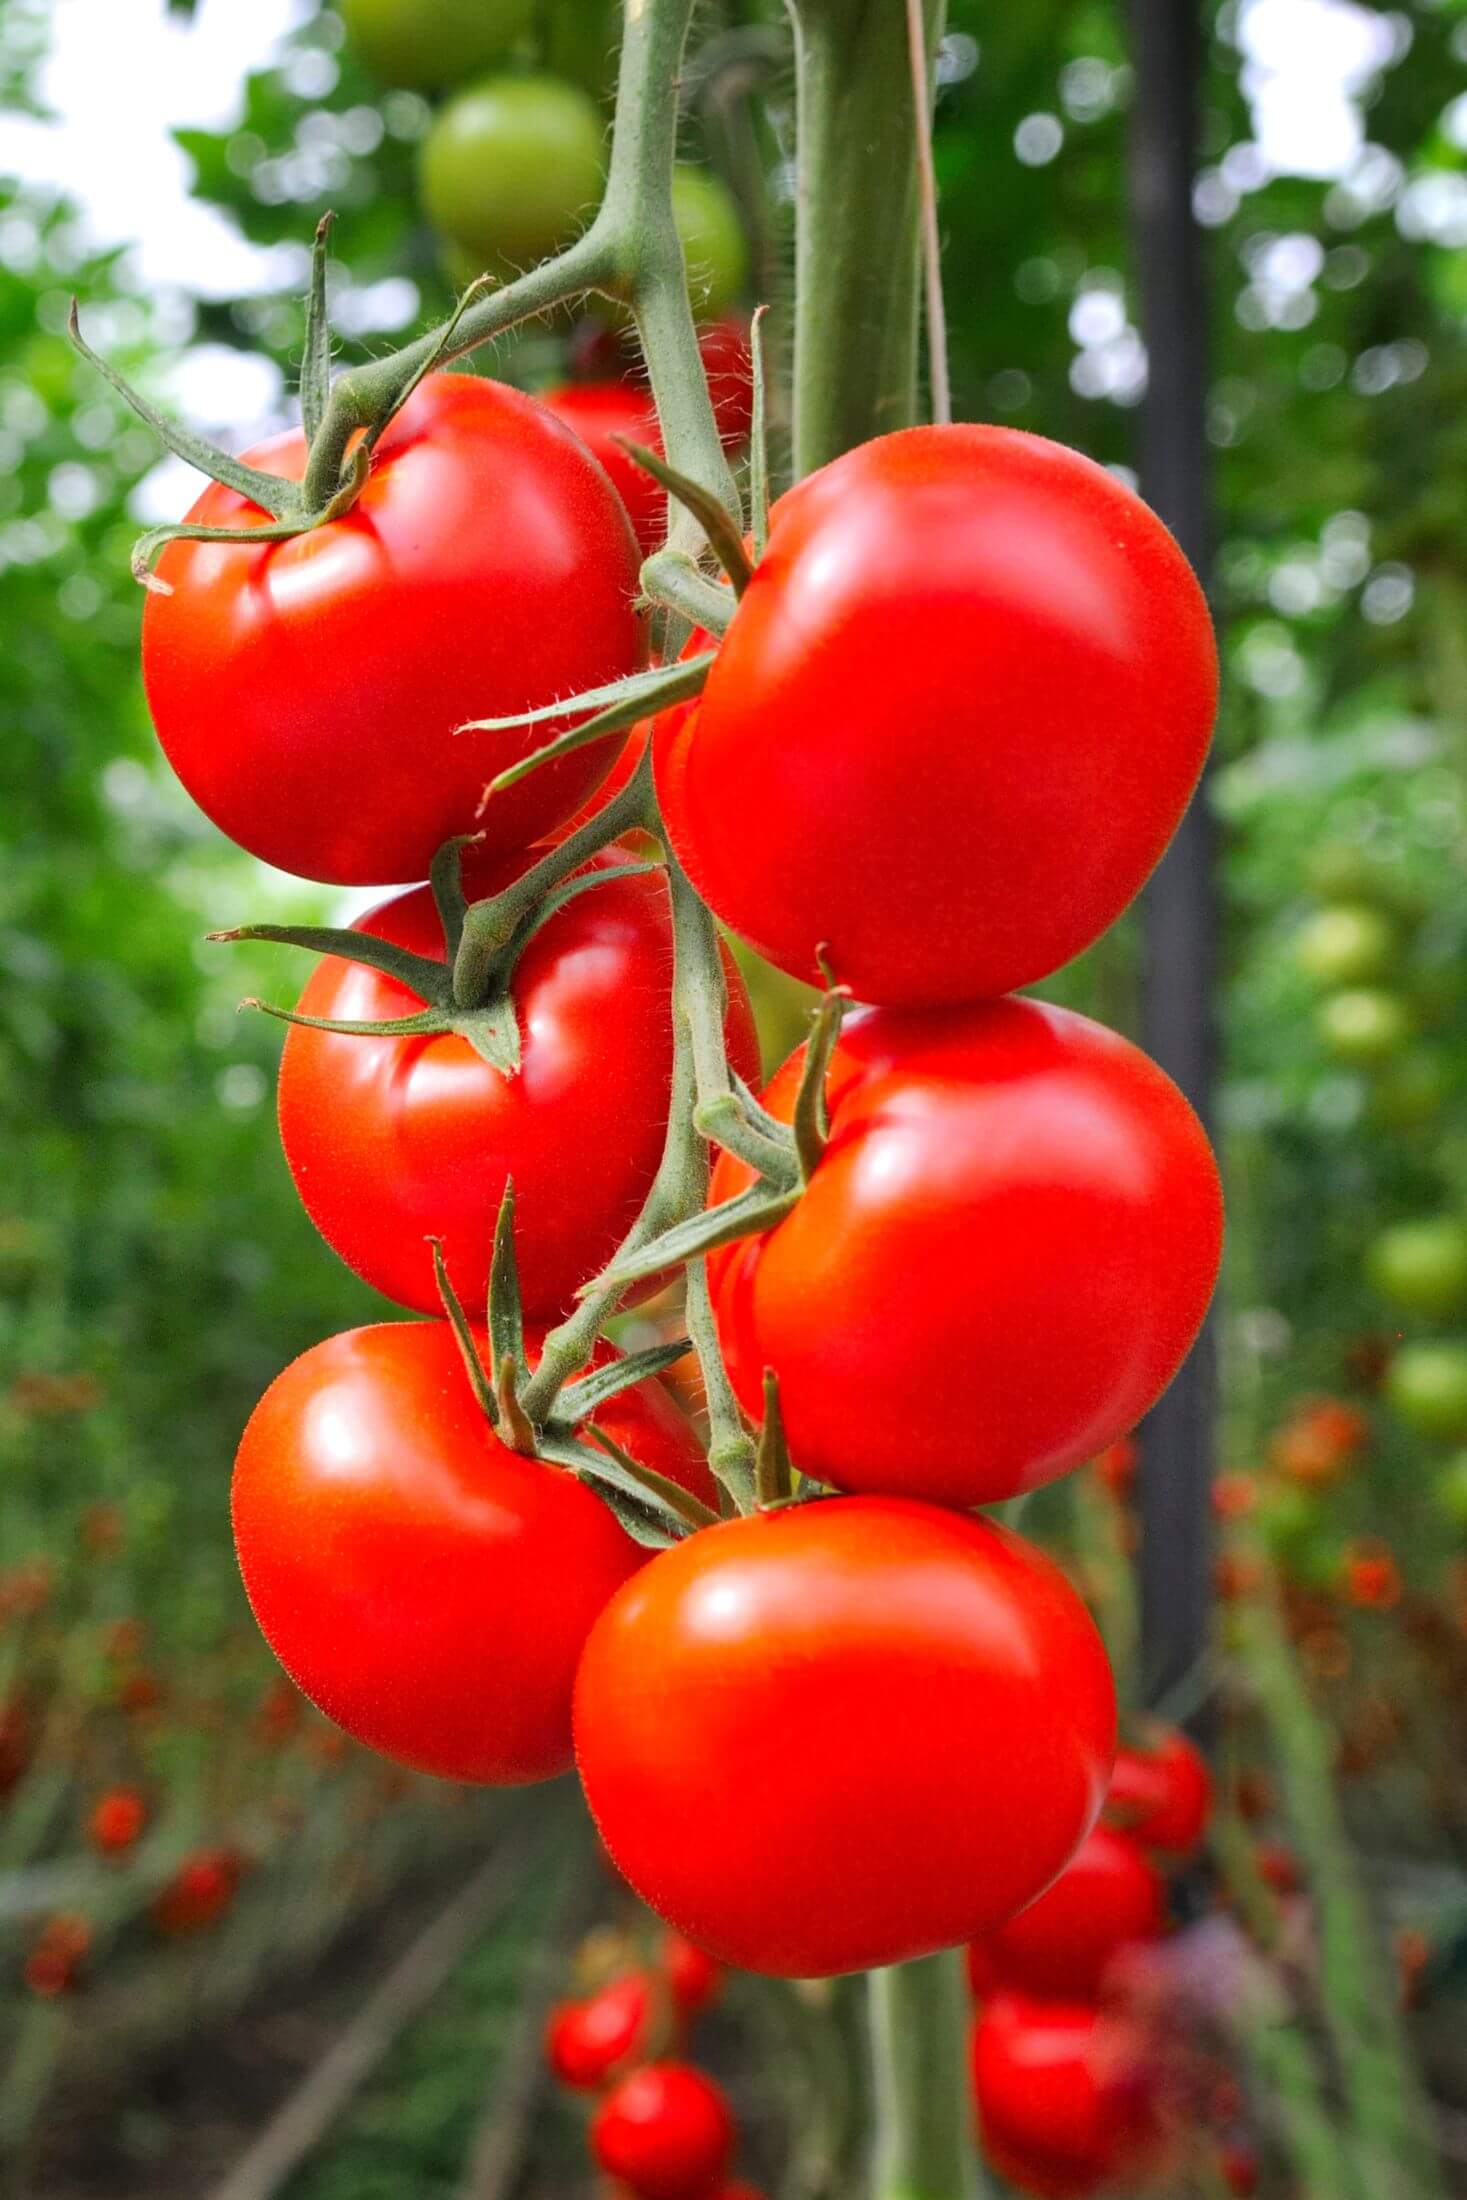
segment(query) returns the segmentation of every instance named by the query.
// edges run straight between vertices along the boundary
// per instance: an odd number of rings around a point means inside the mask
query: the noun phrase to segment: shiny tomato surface
[[[1010,429],[966,425],[911,428],[867,442],[806,479],[775,505],[767,550],[740,602],[699,701],[664,718],[656,746],[661,807],[680,861],[719,917],[792,976],[818,983],[817,949],[859,1000],[936,1004],[1000,994],[1044,976],[1097,938],[1133,898],[1170,840],[1199,775],[1216,710],[1216,655],[1205,600],[1183,554],[1157,517],[1109,472],[1062,445]]]
[[[380,438],[367,485],[346,516],[289,541],[248,544],[175,541],[163,551],[143,618],[143,670],[153,721],[168,758],[197,804],[239,845],[285,870],[328,882],[371,884],[425,879],[436,848],[453,834],[482,829],[494,851],[519,849],[575,809],[614,761],[620,742],[595,743],[482,803],[489,780],[554,735],[555,725],[459,735],[464,721],[514,712],[618,678],[643,663],[645,634],[635,610],[638,552],[619,498],[582,443],[530,397],[476,376],[431,375]],[[188,519],[211,526],[249,526],[266,516],[236,492],[211,484]],[[246,455],[262,471],[297,479],[304,468],[304,438],[292,431]]]
[[[298,1687],[352,1736],[402,1763],[456,1780],[506,1785],[552,1777],[571,1763],[571,1686],[588,1629],[609,1597],[646,1558],[598,1497],[570,1472],[512,1453],[496,1439],[476,1400],[447,1322],[376,1325],[346,1332],[315,1346],[278,1376],[254,1411],[240,1445],[231,1493],[235,1546],[246,1589],[263,1634]],[[713,1494],[692,1429],[658,1384],[645,1382],[601,1408],[595,1422],[634,1457],[706,1498]]]
[[[828,1076],[830,1140],[799,1206],[773,1230],[715,1253],[709,1264],[720,1336],[739,1398],[757,1415],[765,1367],[775,1368],[795,1464],[842,1489],[899,1493],[966,1507],[1008,1497],[1076,1466],[1131,1429],[1175,1374],[1200,1325],[1218,1269],[1223,1215],[1217,1170],[1197,1117],[1161,1070],[1127,1041],[1082,1016],[1033,1001],[1014,1000],[940,1012],[864,1011],[849,1016]],[[798,1053],[775,1077],[763,1100],[784,1121],[792,1114],[802,1058]],[[714,1171],[712,1199],[728,1199],[749,1180],[743,1165],[724,1155]]]
[[[1124,2020],[1100,2013],[1090,2003],[1037,2000],[1016,1992],[1001,1992],[988,1999],[975,2020],[972,2041],[973,2080],[984,2153],[1019,2191],[1061,2200],[1095,2191],[1115,2180],[1142,2176],[1154,2164],[1160,2147],[1155,2076],[1136,2037]]]
[[[638,1893],[667,1920],[721,1959],[753,1971],[811,1977],[897,1962],[988,1932],[1046,1886],[1084,1838],[1102,1799],[1113,1747],[1114,1693],[1102,1644],[1080,1600],[1051,1562],[1010,1534],[973,1517],[893,1499],[840,1499],[745,1517],[696,1534],[659,1555],[607,1605],[588,1642],[575,1689],[576,1752],[587,1797],[608,1851]]]
[[[1108,1972],[1125,1951],[1156,1940],[1165,1920],[1165,1884],[1155,1866],[1131,1838],[1106,1825],[1096,1825],[1052,1885],[981,1944],[992,1978],[1041,1998],[1089,1999],[1098,1997]]]
[[[349,1266],[393,1300],[426,1313],[440,1310],[427,1236],[441,1238],[451,1282],[471,1314],[484,1308],[496,1216],[508,1177],[516,1190],[516,1243],[524,1305],[530,1316],[554,1317],[611,1256],[641,1206],[662,1152],[672,1080],[671,927],[664,873],[616,874],[626,860],[610,854],[592,860],[607,881],[570,899],[532,938],[511,980],[522,1048],[520,1068],[507,1077],[457,1034],[376,1037],[291,1027],[281,1055],[279,1117],[283,1145],[300,1197],[324,1238]],[[416,1013],[420,1000],[397,980],[334,956],[320,962],[299,1002],[301,1013],[341,1020],[378,1020]],[[360,928],[425,956],[444,957],[443,935],[431,893],[425,887],[387,902],[361,921]],[[730,1056],[744,1078],[757,1077],[758,1045],[746,989],[726,956]],[[523,858],[497,866],[474,856],[463,869],[470,899],[491,893],[519,872]]]
[[[722,2090],[702,2070],[676,2061],[650,2064],[620,2081],[605,2097],[590,2125],[590,2146],[597,2164],[642,2200],[703,2200],[722,2181],[732,2156],[735,2134],[732,2115]]]
[[[1161,1729],[1146,1746],[1125,1746],[1118,1750],[1107,1803],[1108,1813],[1142,1846],[1175,1857],[1189,1856],[1202,1844],[1212,1816],[1213,1781],[1205,1758],[1187,1736],[1175,1729]]]

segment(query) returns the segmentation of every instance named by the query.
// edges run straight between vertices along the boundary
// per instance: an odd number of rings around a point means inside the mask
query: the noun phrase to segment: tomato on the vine
[[[545,2051],[548,2067],[559,2082],[574,2090],[595,2091],[642,2048],[652,2024],[654,2009],[653,1985],[644,1972],[634,1972],[612,1982],[584,2000],[559,2003],[551,2012],[546,2025]]]
[[[1155,2077],[1144,2048],[1129,2026],[1084,2002],[1039,2000],[1006,1990],[988,1997],[976,2018],[972,2038],[973,2085],[985,2153],[1005,2177],[1022,2191],[1056,2200],[1075,2200],[1117,2179],[1139,2177],[1154,2164],[1163,2143]]]
[[[820,953],[859,1000],[928,1004],[1000,994],[1044,976],[1094,940],[1133,898],[1166,847],[1201,770],[1216,705],[1216,657],[1205,600],[1182,553],[1157,517],[1105,469],[1046,439],[997,427],[909,428],[862,445],[806,479],[774,506],[767,549],[739,603],[698,702],[667,713],[657,737],[659,794],[677,856],[715,913],[785,971],[814,981]]]
[[[1161,1729],[1143,1746],[1124,1745],[1117,1750],[1107,1801],[1107,1810],[1140,1846],[1180,1859],[1194,1854],[1204,1838],[1213,1814],[1213,1781],[1206,1759],[1194,1743],[1178,1729]]]
[[[597,2163],[641,2200],[701,2200],[722,2181],[731,2160],[735,2136],[734,2120],[722,2090],[703,2072],[685,2063],[653,2063],[621,2080],[604,2099],[591,2123],[590,2144]]]
[[[667,496],[658,483],[619,446],[620,437],[659,452],[661,447],[655,406],[650,389],[626,378],[569,383],[540,394],[541,405],[575,432],[602,465],[625,506],[643,555],[648,555],[665,540]]]
[[[764,1369],[775,1370],[795,1465],[844,1490],[889,1491],[969,1508],[1031,1488],[1084,1461],[1130,1430],[1175,1374],[1200,1325],[1218,1269],[1223,1215],[1216,1167],[1197,1117],[1161,1070],[1127,1041],[1076,1013],[1025,999],[926,1013],[868,1009],[848,1016],[827,1077],[830,1139],[796,1208],[772,1229],[714,1252],[709,1268],[720,1337],[739,1398],[757,1415]],[[799,1053],[774,1077],[763,1104],[782,1121],[791,1119],[803,1058]],[[741,1191],[751,1171],[726,1154],[713,1172],[715,1202]]]
[[[1161,1932],[1165,1913],[1165,1888],[1160,1873],[1134,1840],[1104,1824],[1095,1826],[1052,1885],[978,1946],[997,1980],[1042,1999],[1097,1998],[1108,1972],[1127,1948],[1155,1940]]]
[[[988,1932],[1047,1885],[1082,1840],[1101,1803],[1113,1748],[1114,1690],[1100,1639],[1078,1596],[1050,1562],[1008,1533],[974,1517],[891,1498],[813,1502],[729,1521],[663,1551],[606,1606],[586,1645],[575,1689],[576,1756],[589,1803],[610,1854],[638,1893],[681,1931],[724,1960],[750,1970],[809,1977],[892,1963]],[[800,1859],[819,1859],[819,1899],[814,1901]]]
[[[554,1317],[612,1254],[637,1213],[661,1158],[672,1073],[671,931],[665,875],[624,870],[625,860],[609,854],[592,859],[607,881],[573,897],[544,923],[521,955],[510,985],[520,1034],[521,1062],[515,1075],[503,1075],[458,1034],[366,1036],[291,1026],[281,1054],[279,1118],[285,1153],[304,1205],[329,1245],[360,1275],[402,1305],[429,1313],[440,1311],[428,1235],[440,1237],[451,1283],[471,1312],[484,1305],[496,1215],[509,1177],[517,1195],[516,1244],[523,1304],[531,1316]],[[301,1013],[338,1020],[379,1020],[414,1013],[418,998],[394,978],[336,956],[318,964],[300,999]],[[443,957],[443,934],[430,890],[424,887],[389,901],[360,921],[359,928],[425,956]],[[758,1046],[747,992],[727,955],[729,1056],[745,1079],[758,1076]],[[527,858],[495,863],[470,850],[462,869],[471,900],[499,890],[524,869]]]
[[[373,71],[387,84],[413,90],[432,90],[455,83],[494,62],[516,42],[535,15],[534,0],[339,0],[339,11],[350,38]]]
[[[689,293],[696,316],[712,320],[726,313],[744,288],[748,275],[748,250],[738,207],[726,184],[711,169],[679,162],[673,170],[672,187],[674,221],[683,251]]]
[[[439,109],[422,142],[418,174],[424,210],[431,224],[478,270],[509,276],[541,261],[570,242],[594,211],[601,197],[605,156],[604,125],[597,101],[584,89],[549,74],[494,74],[463,87]]]
[[[1424,1437],[1450,1443],[1467,1442],[1467,1343],[1454,1340],[1423,1340],[1402,1346],[1392,1360],[1383,1386],[1388,1404],[1407,1426]]]
[[[713,1957],[680,1934],[669,1931],[662,1943],[661,1958],[673,2002],[680,2015],[686,2018],[696,2015],[716,2000],[723,1984],[723,1969]]]
[[[575,431],[603,466],[625,504],[644,556],[659,548],[666,536],[667,496],[651,475],[626,454],[616,439],[624,438],[661,455],[662,445],[656,409],[649,385],[625,375],[569,382],[541,393],[539,402]],[[740,322],[725,317],[700,331],[699,344],[716,423],[726,448],[737,448],[748,436],[752,412],[751,360],[747,338]]]
[[[512,1452],[496,1438],[474,1395],[448,1323],[375,1324],[324,1340],[285,1369],[258,1403],[242,1438],[231,1487],[234,1534],[243,1581],[260,1628],[297,1686],[348,1733],[397,1761],[453,1779],[506,1785],[552,1777],[571,1763],[571,1687],[586,1634],[605,1602],[646,1558],[598,1496],[570,1472]],[[693,1429],[657,1383],[643,1382],[596,1411],[595,1424],[640,1462],[708,1499],[713,1492]]]
[[[1381,1233],[1367,1250],[1366,1265],[1369,1282],[1384,1296],[1408,1310],[1433,1319],[1444,1318],[1467,1308],[1467,1224],[1450,1214],[1398,1222]]]
[[[424,879],[439,844],[456,833],[481,831],[493,851],[519,849],[578,807],[616,759],[618,739],[588,746],[484,803],[488,781],[546,740],[545,727],[459,734],[464,721],[504,714],[625,675],[642,664],[646,642],[635,608],[637,548],[619,498],[578,439],[529,397],[483,378],[443,374],[428,377],[382,434],[363,493],[344,516],[293,539],[252,544],[174,540],[156,569],[168,593],[149,593],[143,616],[143,670],[158,738],[188,792],[232,840],[280,868],[326,882],[375,884]],[[212,483],[189,513],[193,523],[249,527],[258,510],[236,492]],[[252,465],[297,479],[304,466],[304,437],[292,431],[247,454]]]

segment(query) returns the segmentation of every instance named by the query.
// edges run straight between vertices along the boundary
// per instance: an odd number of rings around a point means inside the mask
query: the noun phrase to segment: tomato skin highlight
[[[453,1288],[473,1316],[484,1307],[496,1215],[509,1176],[516,1189],[516,1239],[523,1303],[530,1318],[553,1318],[612,1254],[640,1208],[661,1156],[672,1073],[671,924],[664,873],[614,875],[627,859],[610,854],[592,860],[607,881],[571,899],[530,941],[511,980],[523,1054],[517,1074],[505,1078],[457,1034],[373,1037],[290,1027],[282,1051],[277,1108],[284,1151],[302,1202],[326,1241],[353,1270],[400,1304],[427,1314],[441,1311],[427,1236],[439,1236]],[[321,960],[300,998],[302,1014],[373,1021],[416,1012],[418,997],[394,979],[336,956]],[[445,950],[431,891],[424,887],[386,903],[361,920],[358,928],[438,960]],[[743,1077],[757,1077],[758,1045],[746,989],[727,955],[730,1055]],[[462,873],[471,899],[510,883],[533,857],[494,865],[472,851]]]
[[[1139,1846],[1179,1859],[1195,1854],[1206,1836],[1213,1809],[1213,1779],[1205,1758],[1186,1735],[1175,1729],[1160,1732],[1150,1747],[1123,1746],[1117,1750],[1107,1802],[1108,1810]]]
[[[1155,1940],[1163,1930],[1166,1891],[1161,1875],[1134,1841],[1103,1823],[1093,1828],[1063,1871],[1041,1895],[980,1944],[989,1978],[1043,1999],[1092,1999],[1098,1997],[1109,1969],[1126,1948]],[[981,1963],[970,1964],[971,1983],[986,1975]]]
[[[285,870],[324,882],[365,885],[422,880],[445,838],[482,829],[489,853],[518,850],[577,808],[611,767],[621,742],[596,743],[479,805],[494,774],[551,738],[555,726],[457,735],[466,720],[509,713],[616,678],[642,665],[646,640],[634,607],[638,563],[634,537],[612,486],[576,438],[527,396],[477,376],[430,375],[383,434],[362,496],[344,517],[285,543],[169,543],[156,568],[171,594],[149,593],[143,614],[143,669],[150,709],[164,752],[194,801],[240,846]],[[187,516],[207,525],[246,526],[265,516],[235,492],[211,483]],[[303,436],[293,431],[246,455],[261,470],[298,479],[304,463]]]
[[[735,2126],[723,2091],[703,2072],[686,2063],[664,2062],[647,2066],[619,2082],[602,2102],[589,2128],[592,2153],[601,2168],[624,2183],[641,2200],[702,2200],[723,2178],[734,2150]]]
[[[774,505],[767,551],[740,602],[698,703],[666,714],[656,746],[662,811],[680,862],[718,916],[791,976],[818,983],[817,948],[858,1000],[932,1004],[1000,995],[1047,975],[1095,939],[1130,902],[1162,854],[1200,774],[1216,708],[1217,658],[1204,597],[1179,548],[1149,508],[1103,469],[1064,447],[1014,430],[964,425],[907,429],[864,444],[808,478]]]
[[[772,1230],[715,1252],[708,1265],[721,1341],[739,1399],[758,1418],[764,1368],[774,1367],[795,1464],[845,1491],[886,1491],[967,1508],[1028,1490],[1081,1463],[1130,1430],[1175,1374],[1198,1330],[1217,1276],[1223,1216],[1217,1168],[1196,1115],[1162,1071],[1128,1041],[1075,1013],[1025,999],[933,1012],[866,1010],[848,1016],[827,1080],[831,1139],[797,1208]],[[803,1051],[776,1074],[763,1104],[785,1121],[791,1117]],[[728,1199],[750,1181],[746,1167],[724,1154],[714,1169],[711,1200]]]
[[[508,1451],[494,1435],[475,1400],[447,1322],[370,1325],[324,1340],[283,1371],[258,1404],[241,1441],[231,1493],[236,1552],[256,1621],[291,1678],[337,1725],[387,1757],[448,1779],[510,1785],[553,1777],[571,1764],[570,1691],[584,1639],[603,1604],[646,1558],[597,1496],[570,1473]],[[595,1421],[636,1457],[706,1498],[711,1486],[691,1428],[657,1385],[643,1384],[600,1409]]]
[[[841,1499],[737,1519],[699,1533],[660,1554],[608,1604],[589,1638],[575,1688],[576,1757],[589,1803],[611,1857],[650,1907],[721,1960],[749,1970],[808,1978],[891,1963],[982,1935],[1042,1890],[1078,1846],[1100,1807],[1114,1743],[1114,1690],[1101,1642],[1079,1598],[1046,1558],[983,1520],[894,1499]],[[819,1862],[820,1899],[813,1902],[801,1861]]]

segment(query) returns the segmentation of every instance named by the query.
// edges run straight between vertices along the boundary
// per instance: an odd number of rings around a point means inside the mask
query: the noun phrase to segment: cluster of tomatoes
[[[1177,2047],[1157,2038],[1146,1972],[1148,1955],[1160,1946],[1167,1925],[1168,1891],[1163,1869],[1192,1859],[1204,1839],[1211,1812],[1211,1783],[1204,1761],[1184,1735],[1166,1729],[1117,1754],[1104,1816],[1039,1900],[969,1950],[969,1979],[978,2006],[971,2044],[976,2110],[985,2152],[995,2168],[1019,2191],[1068,2200],[1113,2184],[1148,2181],[1158,2169],[1210,2146],[1230,2190],[1252,2190],[1247,2150],[1238,2144],[1219,2149],[1203,2127],[1208,2106],[1191,2071],[1180,2086]]]
[[[693,1944],[670,1932],[664,1935],[651,1962],[629,1967],[613,1953],[608,1970],[607,1950],[595,1935],[582,1951],[582,1967],[602,1975],[592,1991],[554,2007],[546,2026],[545,2057],[552,2074],[564,2087],[596,2098],[587,2136],[592,2157],[618,2193],[640,2200],[763,2200],[751,2185],[729,2179],[737,2136],[735,2121],[723,2091],[711,2077],[684,2057],[685,2040],[694,2020],[718,1998],[723,1982],[722,1968]]]
[[[468,1782],[544,1780],[575,1764],[609,1853],[650,1907],[723,1962],[802,1978],[889,1964],[985,1935],[1038,1895],[1075,1853],[1103,1802],[1114,1747],[1115,1690],[1096,1626],[1058,1567],[977,1509],[1031,1491],[1125,1435],[1169,1382],[1199,1329],[1217,1273],[1222,1221],[1216,1163],[1186,1099],[1134,1045],[1084,1017],[1017,995],[1100,936],[1162,855],[1199,775],[1216,707],[1216,654],[1202,592],[1168,531],[1119,478],[1053,442],[986,426],[918,427],[870,440],[799,483],[753,530],[756,557],[726,547],[726,616],[710,614],[615,812],[594,810],[626,734],[566,743],[579,696],[620,690],[647,658],[635,528],[605,469],[547,405],[476,376],[429,373],[374,436],[340,503],[263,531],[248,488],[312,478],[305,436],[287,434],[232,467],[163,550],[143,624],[144,679],[161,743],[201,807],[245,848],[308,879],[407,885],[350,933],[292,935],[323,950],[283,1048],[279,1114],[288,1163],[321,1234],[360,1275],[424,1320],[373,1324],[317,1344],[273,1383],[244,1432],[232,1486],[236,1549],[256,1618],[297,1685],[350,1733],[400,1762]],[[568,1382],[545,1340],[609,1262],[618,1288],[695,1259],[733,1398],[764,1435],[769,1474],[716,1484],[698,1436],[649,1365],[600,1343]],[[724,956],[724,1012],[675,1046],[673,902],[689,882],[710,913],[786,974],[828,987],[815,1037],[762,1090],[745,988]],[[681,1072],[719,1146],[706,1210],[615,1264],[655,1179]],[[681,869],[634,859],[616,837],[630,798]]]

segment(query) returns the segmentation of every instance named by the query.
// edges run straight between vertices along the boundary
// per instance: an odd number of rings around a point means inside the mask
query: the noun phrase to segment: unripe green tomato
[[[1334,993],[1321,1004],[1318,1014],[1319,1031],[1327,1049],[1339,1062],[1367,1069],[1386,1062],[1402,1050],[1412,1032],[1412,1019],[1408,1005],[1399,995],[1379,988],[1358,987]]]
[[[1459,1528],[1467,1532],[1467,1450],[1455,1454],[1446,1461],[1435,1480],[1432,1494],[1438,1509]]]
[[[599,204],[603,181],[604,135],[601,113],[589,94],[552,77],[526,74],[491,76],[465,87],[443,106],[422,143],[419,174],[422,203],[429,221],[481,271],[507,275],[532,266],[573,240]]]
[[[1399,941],[1395,926],[1382,911],[1359,903],[1339,903],[1319,910],[1304,923],[1294,939],[1294,955],[1299,966],[1314,982],[1331,987],[1368,985],[1390,973],[1399,953]]]
[[[1373,1287],[1396,1305],[1435,1320],[1451,1315],[1467,1304],[1467,1226],[1453,1216],[1444,1215],[1399,1223],[1381,1233],[1366,1252],[1366,1273]]]
[[[452,86],[499,60],[524,32],[534,17],[536,0],[337,0],[337,6],[352,42],[374,73],[387,85],[425,91]]]
[[[1451,1072],[1442,1054],[1428,1047],[1415,1047],[1384,1071],[1373,1087],[1370,1106],[1373,1119],[1383,1128],[1400,1131],[1415,1129],[1433,1120],[1440,1112],[1451,1089]]]
[[[719,177],[709,169],[678,163],[673,174],[673,213],[686,264],[689,293],[697,318],[714,320],[735,303],[745,288],[748,275],[748,251],[737,203]]]
[[[1307,883],[1317,897],[1328,900],[1369,901],[1377,898],[1381,885],[1378,867],[1357,844],[1346,841],[1327,841],[1314,848],[1304,866]]]
[[[1467,1443],[1467,1342],[1418,1342],[1403,1347],[1393,1359],[1386,1378],[1385,1393],[1388,1403],[1407,1426],[1420,1435],[1450,1443]]]

